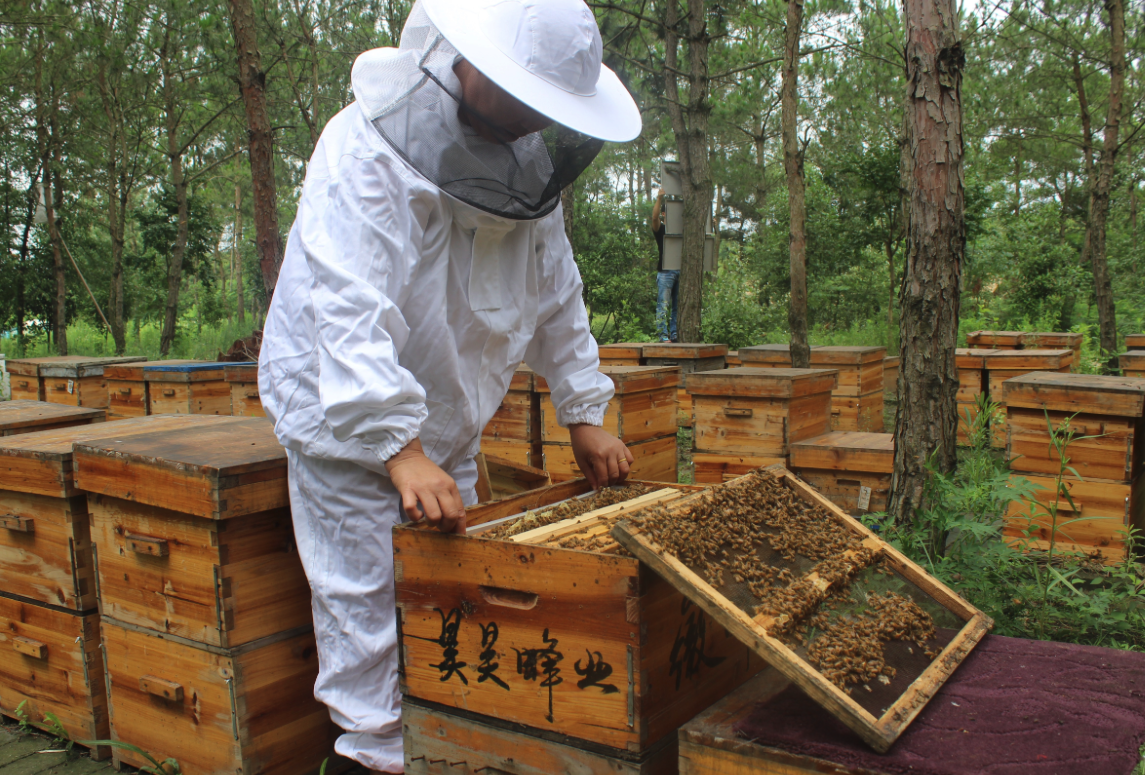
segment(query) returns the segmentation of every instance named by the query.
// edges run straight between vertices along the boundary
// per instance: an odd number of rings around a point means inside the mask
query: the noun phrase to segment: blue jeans
[[[658,271],[657,282],[658,289],[656,321],[658,335],[661,341],[677,341],[677,318],[679,283],[679,270],[674,270]]]

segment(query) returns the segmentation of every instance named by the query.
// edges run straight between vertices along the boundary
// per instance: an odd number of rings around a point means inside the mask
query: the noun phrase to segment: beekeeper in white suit
[[[514,370],[523,360],[547,379],[560,423],[569,427],[576,460],[595,487],[622,481],[633,458],[624,445],[600,428],[613,386],[598,371],[598,355],[581,297],[582,285],[563,227],[559,191],[589,164],[604,141],[630,141],[642,128],[638,109],[614,73],[603,65],[600,32],[583,0],[418,0],[403,31],[400,48],[370,50],[357,59],[351,75],[356,102],[329,121],[312,157],[265,328],[259,371],[262,401],[288,454],[291,503],[299,549],[311,587],[321,668],[315,692],[344,730],[336,750],[379,772],[403,771],[393,583],[391,528],[404,518],[428,520],[443,531],[464,531],[464,505],[476,503],[474,461],[482,432],[505,395]]]

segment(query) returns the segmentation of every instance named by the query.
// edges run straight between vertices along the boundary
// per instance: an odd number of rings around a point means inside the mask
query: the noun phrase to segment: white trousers
[[[288,451],[290,499],[297,545],[312,592],[312,605],[319,660],[319,675],[314,689],[315,697],[328,706],[332,720],[346,732],[336,742],[335,751],[369,768],[386,772],[403,772],[403,755],[393,563],[392,528],[403,520],[399,495],[386,477],[352,463],[324,460]],[[476,468],[471,459],[453,473],[465,504],[475,503]]]

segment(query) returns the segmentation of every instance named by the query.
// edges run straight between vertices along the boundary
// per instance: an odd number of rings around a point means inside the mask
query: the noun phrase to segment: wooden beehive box
[[[105,418],[104,412],[98,409],[82,407],[73,407],[40,401],[21,399],[0,402],[0,437],[9,436],[76,426],[83,426],[102,422]]]
[[[737,352],[743,366],[758,368],[792,368],[792,362],[789,344],[767,344],[740,348]]]
[[[518,495],[524,492],[552,485],[551,476],[545,470],[519,464],[503,459],[479,453],[476,457],[477,475],[476,491],[480,503],[502,500]]]
[[[632,558],[617,554],[482,538],[493,522],[592,492],[582,478],[468,510],[468,535],[445,534],[408,524],[393,529],[396,591],[400,620],[402,692],[409,698],[533,728],[537,734],[585,747],[589,742],[611,757],[643,756],[697,712],[760,670],[763,664],[662,580]],[[672,484],[678,492],[698,489]]]
[[[900,356],[887,356],[884,360],[884,384],[883,388],[885,393],[893,398],[897,396],[897,387],[900,365]]]
[[[611,534],[617,541],[820,705],[877,751],[885,752],[992,626],[992,620],[778,464],[747,477],[665,504],[667,516],[649,527],[639,516],[622,519],[612,526]],[[928,633],[909,638],[923,654],[915,655],[908,642],[887,636],[882,658],[893,669],[840,685],[829,675],[843,655],[847,636],[841,633],[816,667],[808,647],[816,638],[825,637],[844,615],[858,621],[875,605],[872,596],[892,593],[922,611],[933,623]],[[809,558],[792,529],[768,527],[767,515],[793,511],[787,502],[799,503],[798,525],[815,525],[826,544],[813,540],[812,547],[825,552],[821,557]],[[673,538],[668,522],[675,519],[696,525],[687,531],[690,556],[677,556],[659,542]],[[768,613],[758,593],[760,583],[769,588],[792,591],[775,614]],[[779,583],[751,581],[750,571],[769,566]],[[711,537],[730,524],[735,536],[712,547]],[[787,628],[810,620],[822,613],[827,622],[811,623],[805,631]],[[715,579],[702,565],[706,562],[726,568]],[[821,531],[825,524],[832,525],[830,534]]]
[[[1011,379],[1004,384],[1008,418],[1006,451],[1012,470],[1043,487],[1034,498],[1045,507],[1056,499],[1054,480],[1062,465],[1059,456],[1052,447],[1049,428],[1068,422],[1077,437],[1066,450],[1069,469],[1063,471],[1073,504],[1063,497],[1058,504],[1059,544],[1088,553],[1099,550],[1106,561],[1120,560],[1125,555],[1125,531],[1131,526],[1145,530],[1145,382],[1129,378],[1077,374],[1035,373]],[[1011,505],[1006,534],[1021,539],[1028,529],[1034,546],[1042,549],[1049,541],[1053,526],[1044,510],[1021,502]],[[1063,524],[1075,518],[1082,522]]]
[[[1030,332],[1022,334],[1022,349],[1069,349],[1073,351],[1072,370],[1077,372],[1081,365],[1081,349],[1083,341],[1082,333],[1062,332]]]
[[[598,349],[601,366],[639,366],[644,365],[643,349],[646,343],[613,343],[615,344],[600,345]]]
[[[181,364],[155,365],[148,364],[144,370],[149,402],[149,414],[155,415],[168,414],[218,415],[228,416],[232,415],[231,398],[231,388],[225,378],[225,364],[212,362],[194,362]]]
[[[491,420],[482,431],[481,450],[488,455],[535,468],[543,468],[540,397],[536,389],[537,374],[523,364],[514,372],[508,391]]]
[[[1145,334],[1129,334],[1125,336],[1125,346],[1127,350],[1145,350]]]
[[[986,356],[999,351],[990,349],[958,348],[956,352],[956,367],[958,371],[959,385],[957,393],[957,409],[959,418],[957,434],[958,444],[969,445],[968,420],[973,421],[978,415],[977,398],[988,391],[988,382],[985,361]]]
[[[967,342],[968,348],[977,349],[1011,350],[1021,349],[1024,332],[1012,331],[975,331],[967,334]]]
[[[75,443],[73,455],[75,486],[87,492],[92,537],[96,550],[101,614],[114,620],[217,647],[231,648],[311,623],[309,588],[294,544],[287,489],[285,452],[275,439],[270,421],[262,419],[189,415],[195,421],[177,429],[125,437],[108,434],[98,440]],[[165,420],[162,415],[140,420]]]
[[[63,357],[35,359],[44,401],[67,405],[106,409],[108,405],[108,397],[104,367],[145,361],[145,357],[99,357],[65,356]]]
[[[683,376],[695,372],[708,371],[726,368],[727,345],[716,344],[657,343],[645,345],[644,352],[645,363],[650,366],[677,366]],[[682,379],[677,392],[678,412],[678,426],[683,427],[692,427],[694,413],[691,398]]]
[[[96,610],[96,586],[87,503],[73,476],[73,443],[110,436],[125,438],[133,434],[153,432],[159,428],[174,430],[185,424],[182,418],[164,418],[164,422],[155,424],[143,419],[65,428],[0,438],[0,574],[4,592],[72,611],[84,613]]]
[[[810,353],[810,364],[812,368],[838,369],[838,382],[832,393],[831,420],[831,430],[874,432],[882,432],[884,425],[884,386],[883,363],[886,353],[886,347],[836,346],[814,347]]]
[[[227,363],[224,368],[224,378],[230,388],[232,416],[247,417],[267,417],[261,402],[258,381],[258,363]]]
[[[106,688],[100,651],[99,614],[93,612],[85,615],[38,604],[0,593],[0,713],[12,718],[21,714],[38,727],[47,728],[46,714],[54,714],[70,739],[83,741],[106,740],[109,735]],[[108,748],[103,746],[90,749],[94,760],[108,757]]]
[[[988,383],[988,392],[992,400],[1005,407],[1003,384],[1010,379],[1035,372],[1070,372],[1073,359],[1073,351],[1066,349],[1052,350],[998,350],[985,356],[984,360]],[[991,419],[991,434],[994,447],[1003,448],[1006,443],[1005,419],[999,416]]]
[[[677,367],[635,366],[601,367],[601,372],[612,380],[615,391],[605,414],[603,428],[624,442],[635,457],[630,474],[633,478],[654,481],[676,482],[677,475],[677,424],[676,397],[681,378]],[[535,379],[536,389],[540,396],[544,467],[556,482],[581,476],[573,456],[569,431],[558,424],[550,388],[546,380],[538,375]]]
[[[854,516],[869,512],[886,511],[894,462],[894,435],[889,433],[832,432],[818,437],[792,443],[790,449],[790,467],[795,474],[844,511]]]
[[[1119,359],[1119,363],[1123,377],[1140,378],[1145,378],[1145,350],[1131,351],[1120,354]]]
[[[192,364],[198,361],[183,359],[147,362],[143,361],[132,363],[104,367],[104,375],[107,380],[108,399],[107,416],[108,420],[114,420],[146,416],[150,413],[148,386],[144,376],[144,369],[166,366]]]
[[[5,361],[5,368],[10,376],[11,400],[19,400],[44,401],[43,384],[39,377],[39,363],[49,359],[45,358],[33,358],[31,359],[9,359]]]
[[[730,350],[725,357],[725,368],[736,368],[742,366],[742,360],[740,359],[738,350]]]
[[[123,624],[104,616],[102,627],[113,740],[134,744],[161,761],[169,757],[177,760],[183,775],[257,775],[264,773],[316,773],[324,760],[333,756],[333,745],[339,731],[330,720],[329,710],[312,695],[319,670],[314,633],[308,628],[289,630],[238,648],[218,649]],[[130,749],[115,747],[113,753],[116,766],[146,766],[147,761]]]
[[[696,417],[693,438],[695,482],[715,484],[758,467],[786,461],[790,443],[824,434],[830,429],[831,392],[836,383],[837,371],[832,369],[742,368],[689,374],[687,378],[688,389],[694,400]]]

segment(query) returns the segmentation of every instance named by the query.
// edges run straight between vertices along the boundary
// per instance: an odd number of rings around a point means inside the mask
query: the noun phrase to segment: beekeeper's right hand
[[[455,481],[425,455],[419,439],[415,439],[403,449],[385,462],[391,480],[401,496],[403,508],[410,520],[417,521],[424,519],[441,532],[465,534],[466,514],[460,494]]]

